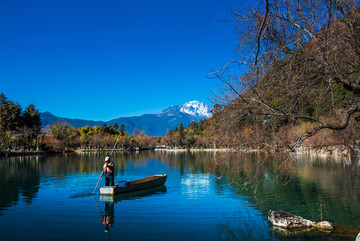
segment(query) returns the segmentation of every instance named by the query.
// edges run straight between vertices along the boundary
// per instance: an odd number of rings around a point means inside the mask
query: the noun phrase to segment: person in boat
[[[114,186],[114,163],[111,161],[109,156],[108,155],[105,159],[105,164],[103,166],[103,171],[105,175],[105,186]]]

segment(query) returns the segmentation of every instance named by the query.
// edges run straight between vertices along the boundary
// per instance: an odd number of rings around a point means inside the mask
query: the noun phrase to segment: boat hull
[[[140,190],[154,187],[163,185],[166,182],[167,176],[166,174],[162,174],[160,175],[156,175],[133,181],[128,182],[128,186],[124,186],[124,187],[116,185],[114,186],[104,186],[100,188],[100,194],[103,195],[115,195],[128,192],[136,191]]]

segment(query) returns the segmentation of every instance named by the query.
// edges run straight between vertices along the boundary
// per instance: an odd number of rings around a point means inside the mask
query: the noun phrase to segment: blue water
[[[343,191],[336,193],[326,193],[326,185],[317,180],[312,181],[297,172],[293,180],[286,184],[269,179],[273,172],[264,172],[258,181],[246,179],[249,185],[242,179],[249,177],[243,172],[233,173],[226,167],[218,167],[219,156],[213,153],[179,153],[133,152],[131,153],[115,153],[113,157],[116,173],[115,181],[133,180],[156,174],[167,174],[168,178],[165,186],[111,197],[100,196],[97,189],[95,196],[91,195],[99,178],[103,161],[106,153],[90,153],[24,157],[12,157],[0,159],[0,234],[1,240],[155,240],[339,240],[354,240],[355,237],[310,236],[292,237],[282,235],[274,230],[266,215],[270,208],[282,207],[308,218],[317,218],[321,214],[325,218],[336,219],[342,224],[360,226],[360,212],[356,201],[339,200],[336,195],[344,195]],[[345,185],[350,182],[357,189],[359,183],[346,178],[346,168],[341,179]],[[346,220],[342,217],[344,210],[351,212],[346,215],[353,220]],[[320,202],[325,204],[319,213]],[[307,191],[298,190],[299,185]],[[283,192],[283,196],[273,194]],[[105,183],[102,179],[99,187]],[[288,188],[292,196],[287,194]]]

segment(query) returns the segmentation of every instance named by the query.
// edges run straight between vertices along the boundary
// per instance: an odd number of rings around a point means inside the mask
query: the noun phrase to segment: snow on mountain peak
[[[180,112],[185,113],[198,118],[207,118],[211,117],[211,113],[208,106],[205,104],[195,100],[186,103],[180,106]]]

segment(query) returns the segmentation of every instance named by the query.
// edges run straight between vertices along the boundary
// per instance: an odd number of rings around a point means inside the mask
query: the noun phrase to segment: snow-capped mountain
[[[207,118],[211,117],[211,115],[210,108],[205,104],[195,100],[196,101],[191,101],[181,105],[173,105],[166,109],[162,111],[157,115],[160,117],[173,117],[173,121],[178,120],[176,121],[183,122],[184,125],[188,123],[189,124],[193,121],[198,122],[203,119],[207,119]],[[179,118],[184,119],[181,121],[179,121]]]
[[[77,127],[82,127],[87,125],[92,127],[96,125],[101,126],[104,124],[112,125],[116,122],[119,126],[124,123],[125,129],[131,135],[135,127],[139,130],[143,130],[148,136],[161,136],[166,135],[168,129],[173,129],[178,126],[179,126],[180,122],[185,126],[189,125],[193,121],[198,122],[204,119],[211,117],[211,113],[207,105],[198,101],[191,101],[181,105],[173,105],[157,114],[147,114],[139,116],[117,118],[106,122],[64,118],[55,116],[48,112],[40,113],[43,127],[50,125],[57,122],[62,122]]]
[[[200,120],[206,118],[206,119],[212,116],[208,106],[205,104],[198,101],[190,101],[181,106],[180,111],[180,112],[188,114],[195,117]]]

